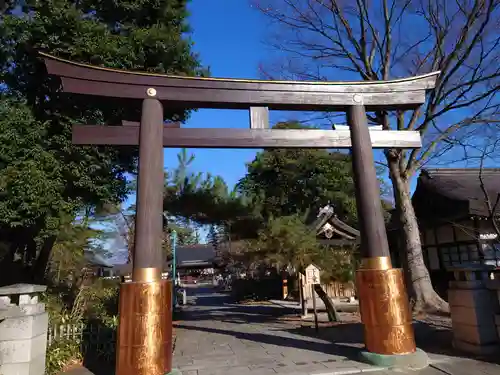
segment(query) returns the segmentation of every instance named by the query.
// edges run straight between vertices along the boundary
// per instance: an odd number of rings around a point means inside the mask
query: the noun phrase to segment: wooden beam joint
[[[269,124],[269,111],[268,107],[250,107],[250,128],[253,129],[267,129],[270,127]]]

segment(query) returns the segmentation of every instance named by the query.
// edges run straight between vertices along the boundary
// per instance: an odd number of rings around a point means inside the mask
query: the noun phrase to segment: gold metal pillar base
[[[116,375],[163,375],[172,371],[172,285],[170,280],[159,280],[150,282],[138,281],[129,282],[121,284],[119,307],[120,319],[118,332],[117,349]]]
[[[412,320],[406,289],[404,284],[402,270],[391,268],[390,261],[381,256],[380,259],[374,258],[363,259],[362,266],[356,273],[356,280],[359,299],[361,319],[364,325],[364,334],[366,348],[369,352],[386,355],[414,353],[416,349]]]

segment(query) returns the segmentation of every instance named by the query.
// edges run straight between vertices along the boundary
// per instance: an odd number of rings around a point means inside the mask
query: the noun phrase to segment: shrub
[[[244,300],[262,301],[277,298],[281,298],[282,294],[282,282],[281,278],[268,278],[266,279],[237,279],[232,281],[232,296],[236,302],[246,301]]]
[[[83,359],[81,352],[79,341],[64,339],[55,340],[47,349],[46,358],[46,375],[56,375],[68,367],[74,364],[81,364]]]

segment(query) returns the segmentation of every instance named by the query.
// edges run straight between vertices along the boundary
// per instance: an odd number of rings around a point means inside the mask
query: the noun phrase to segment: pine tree
[[[216,225],[211,225],[207,236],[207,242],[211,244],[214,248],[216,250],[218,250],[220,241],[219,231]]]

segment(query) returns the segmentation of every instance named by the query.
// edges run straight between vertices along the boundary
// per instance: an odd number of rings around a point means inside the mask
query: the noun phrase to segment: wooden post
[[[162,240],[164,171],[163,166],[163,106],[157,99],[149,98],[143,101],[139,145],[139,157],[138,180],[136,208],[136,218],[133,260],[133,281],[143,281],[145,269],[154,269],[161,273],[163,266]]]
[[[282,297],[285,301],[288,295],[288,273],[285,271],[283,271],[282,274]]]
[[[307,300],[305,291],[306,289],[305,282],[305,278],[301,272],[299,274],[300,300],[302,318],[307,318],[308,312],[307,304]]]
[[[156,91],[150,88],[146,91],[149,97],[143,100],[142,115],[140,127],[138,180],[132,281],[121,285],[119,309],[120,313],[116,370],[116,375],[163,375],[172,371],[172,287],[170,282],[161,278],[164,259],[162,248],[162,222],[164,177],[163,164],[163,106],[155,97]]]
[[[268,129],[269,127],[269,111],[267,107],[250,107],[250,128],[253,129]]]
[[[349,107],[347,114],[347,120],[350,128],[352,148],[351,148],[356,199],[359,227],[361,239],[361,251],[363,258],[380,257],[386,257],[390,256],[380,197],[380,189],[376,174],[369,130],[364,106],[358,105]]]
[[[318,319],[316,302],[315,289],[315,285],[313,284],[311,284],[311,292],[313,304],[314,320],[316,334],[319,330],[318,323]]]
[[[376,174],[370,136],[365,109],[363,105],[356,105],[348,108],[347,117],[351,135],[353,171],[359,227],[361,236],[361,253],[363,258],[360,269],[356,273],[361,318],[364,325],[365,344],[368,351],[379,354],[404,354],[416,352],[416,348],[408,298],[401,270],[392,267],[380,196],[380,189]]]

